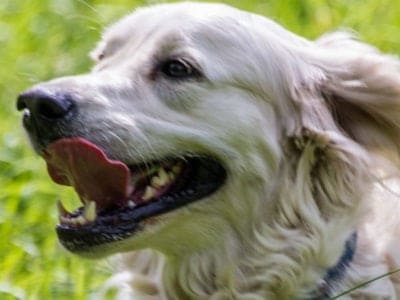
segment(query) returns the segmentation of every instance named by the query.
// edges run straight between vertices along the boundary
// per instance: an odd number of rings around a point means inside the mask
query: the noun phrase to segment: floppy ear
[[[287,184],[286,189],[293,191],[298,187],[297,199],[293,199],[292,207],[296,207],[297,211],[288,212],[290,195],[286,196],[283,215],[294,217],[301,207],[309,206],[299,214],[310,222],[315,222],[316,216],[306,217],[313,211],[324,219],[333,214],[342,214],[344,209],[350,213],[351,208],[356,209],[357,203],[368,192],[371,173],[372,153],[380,154],[386,158],[397,163],[400,151],[400,64],[396,58],[379,53],[376,49],[356,41],[343,34],[332,34],[322,38],[316,42],[316,48],[306,50],[305,59],[308,63],[309,69],[303,70],[302,78],[293,84],[291,97],[295,105],[298,117],[294,128],[288,128],[289,140],[286,158],[291,161],[292,170],[288,170],[288,175],[295,168],[295,177]],[[296,204],[301,193],[302,204],[300,208]]]
[[[300,129],[304,127],[312,130],[333,131],[338,132],[351,139],[371,152],[378,153],[393,161],[398,163],[400,151],[400,61],[393,56],[384,55],[371,46],[357,41],[348,34],[344,33],[334,33],[324,36],[315,42],[316,47],[312,49],[307,49],[303,56],[309,66],[309,70],[303,74],[301,82],[294,85],[291,96],[300,115],[299,124],[295,126]]]
[[[316,41],[324,54],[320,59],[321,67],[326,76],[320,87],[320,91],[336,123],[351,139],[364,146],[367,150],[380,153],[390,159],[398,159],[400,151],[400,63],[397,58],[379,53],[375,48],[354,40],[350,35],[341,33],[335,33],[323,37]]]

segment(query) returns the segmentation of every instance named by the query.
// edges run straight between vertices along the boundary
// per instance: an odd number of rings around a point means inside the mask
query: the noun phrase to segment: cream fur
[[[98,61],[91,73],[59,79],[40,85],[48,89],[66,89],[72,91],[79,101],[80,118],[74,132],[102,146],[109,155],[126,162],[151,160],[175,153],[207,153],[219,159],[228,169],[227,183],[212,196],[157,218],[131,239],[96,250],[95,256],[123,252],[115,257],[120,272],[104,288],[120,287],[119,299],[306,299],[319,285],[327,269],[336,264],[343,252],[345,242],[354,231],[358,232],[356,255],[342,282],[333,286],[332,295],[399,267],[399,204],[397,194],[397,170],[400,141],[400,71],[398,59],[384,54],[344,33],[331,33],[313,42],[296,36],[268,19],[219,4],[177,3],[139,9],[109,28],[92,56]],[[199,67],[204,75],[204,79],[175,82],[153,74],[154,63],[173,56],[183,56]],[[340,299],[396,299],[399,295],[399,274],[381,279]]]

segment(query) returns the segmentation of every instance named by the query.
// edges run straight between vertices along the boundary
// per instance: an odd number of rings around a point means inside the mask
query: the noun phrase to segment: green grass
[[[0,0],[0,213],[0,299],[87,299],[109,274],[108,266],[77,258],[63,251],[57,242],[54,228],[56,221],[55,201],[59,196],[71,208],[77,205],[76,196],[67,188],[61,188],[52,183],[47,176],[44,163],[30,150],[19,121],[20,114],[15,111],[15,99],[19,92],[35,83],[55,77],[85,72],[89,70],[91,63],[86,54],[94,46],[100,35],[101,28],[137,6],[146,4],[146,1],[120,0],[107,1],[103,0]],[[291,0],[245,1],[232,0],[226,2],[241,8],[267,15],[283,24],[291,30],[312,39],[324,32],[340,28],[352,28],[359,32],[362,39],[374,44],[383,50],[400,54],[400,2],[391,0]]]

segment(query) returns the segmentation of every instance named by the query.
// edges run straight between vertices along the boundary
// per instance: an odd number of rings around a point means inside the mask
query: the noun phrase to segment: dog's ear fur
[[[339,125],[351,138],[371,151],[376,151],[392,158],[397,158],[400,152],[400,62],[394,57],[382,54],[373,48],[342,35],[335,34],[321,38],[318,42],[321,46],[330,47],[338,53],[344,52],[343,57],[333,58],[332,64],[343,64],[326,71],[330,73],[321,89],[323,94],[329,105],[335,119]]]
[[[329,130],[334,128],[364,147],[369,151],[382,154],[391,160],[395,159],[397,164],[400,151],[400,61],[395,57],[383,54],[371,46],[357,41],[349,34],[341,33],[334,33],[324,36],[315,42],[319,50],[311,56],[312,63],[322,70],[323,79],[313,86],[313,92],[298,101],[302,116],[302,126],[319,123],[326,128],[318,128],[324,130]],[[316,114],[320,120],[315,122]]]
[[[373,165],[371,158],[378,154],[399,166],[400,142],[400,63],[396,58],[382,54],[372,47],[357,41],[345,34],[332,34],[319,39],[316,43],[317,48],[312,51],[306,50],[305,57],[310,67],[295,84],[291,91],[291,96],[296,110],[294,128],[288,128],[289,140],[287,158],[291,160],[299,179],[309,183],[298,185],[304,190],[307,185],[310,189],[310,196],[323,214],[342,213],[342,209],[351,209],[363,197],[363,193],[368,192],[368,184],[371,174],[369,170]],[[292,190],[297,183],[290,182]]]

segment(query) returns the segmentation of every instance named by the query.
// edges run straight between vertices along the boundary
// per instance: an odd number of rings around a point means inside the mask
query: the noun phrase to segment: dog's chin
[[[68,250],[79,255],[90,257],[97,257],[110,254],[126,247],[127,242],[132,240],[150,224],[157,222],[157,217],[179,209],[194,202],[207,198],[221,188],[225,181],[227,173],[222,164],[214,158],[206,155],[182,155],[169,157],[138,164],[128,164],[118,161],[108,159],[99,147],[81,138],[74,138],[61,140],[49,145],[43,155],[47,162],[50,175],[55,182],[66,185],[72,185],[78,193],[84,205],[72,212],[68,212],[59,200],[58,205],[60,222],[56,227],[57,234],[62,245]]]

